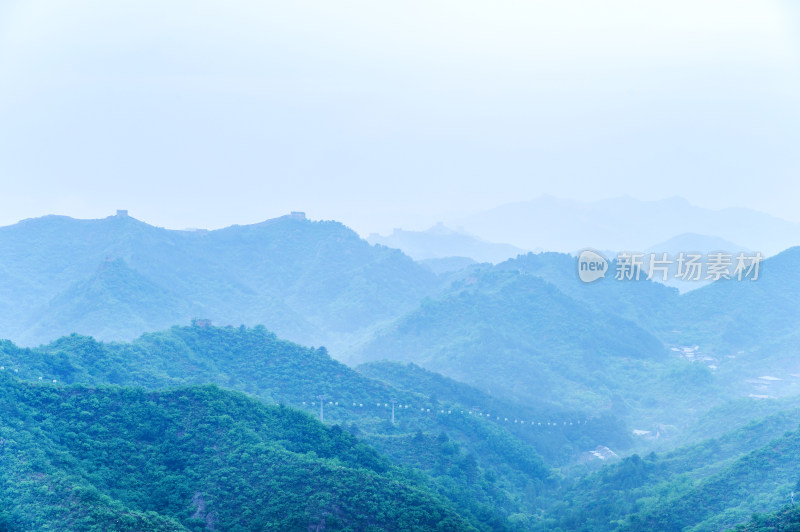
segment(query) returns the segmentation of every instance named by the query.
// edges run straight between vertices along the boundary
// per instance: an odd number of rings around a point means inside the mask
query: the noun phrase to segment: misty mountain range
[[[522,253],[496,263],[455,256],[416,261],[399,250],[369,243],[340,223],[311,221],[299,212],[257,224],[210,231],[175,231],[151,226],[121,212],[98,221],[47,216],[0,229],[0,335],[14,341],[0,342],[0,391],[22,409],[6,412],[4,419],[64,417],[46,428],[38,448],[22,445],[33,437],[20,421],[0,435],[22,459],[0,476],[11,487],[49,463],[52,479],[75,478],[128,510],[133,521],[159,523],[167,530],[234,517],[196,494],[209,493],[226,500],[246,487],[240,482],[253,456],[282,479],[276,488],[291,498],[281,506],[300,513],[305,492],[296,473],[314,467],[341,499],[316,503],[314,512],[336,512],[349,523],[369,523],[366,509],[333,472],[337,468],[355,483],[372,483],[382,499],[402,473],[388,464],[415,471],[401,500],[385,506],[392,516],[374,526],[386,529],[411,507],[420,524],[449,519],[456,530],[549,530],[595,519],[651,523],[657,529],[683,523],[736,524],[757,510],[772,510],[798,471],[771,448],[770,437],[787,449],[800,448],[795,428],[798,420],[800,293],[800,246],[787,249],[761,262],[758,281],[722,280],[685,293],[656,282],[603,279],[587,285],[577,278],[577,257],[565,252]],[[88,449],[123,448],[104,438],[109,431],[139,442],[134,460],[153,463],[170,474],[137,476],[139,468],[110,463]],[[665,252],[740,247],[719,237],[683,234],[654,246]],[[502,249],[439,227],[422,238],[454,242],[482,251]],[[624,486],[631,505],[597,509],[589,496]],[[60,386],[101,387],[98,398],[124,407],[94,407],[93,391],[60,399]],[[36,527],[52,522],[37,500],[17,504]],[[360,443],[315,421],[320,393],[327,402],[326,420],[357,436]],[[210,484],[205,480],[220,460],[240,472]],[[208,383],[282,405],[275,412],[230,391],[199,387]],[[745,496],[719,499],[720,489],[740,491],[746,486],[759,496],[757,503]],[[643,505],[667,482],[671,495],[661,503]],[[132,431],[118,416],[130,409],[141,428]],[[766,459],[774,481],[752,479]],[[101,413],[79,436],[69,426]],[[620,457],[633,451],[671,450],[672,454]],[[190,415],[209,420],[195,427],[178,422]],[[706,511],[693,508],[692,496],[710,501]],[[13,488],[7,496],[26,501],[30,492]],[[389,420],[390,402],[400,404],[397,423]],[[87,499],[72,497],[80,509],[99,507]],[[142,490],[123,489],[116,478],[127,478]],[[181,503],[168,503],[169,490],[182,494]],[[227,429],[223,436],[205,429],[210,424]],[[281,512],[258,517],[279,523]],[[200,454],[213,446],[219,450],[216,458]],[[583,474],[617,461],[596,476]],[[255,482],[252,497],[266,497]],[[411,244],[420,235],[400,232]],[[748,422],[763,417],[758,432]],[[136,513],[152,507],[160,514]],[[167,487],[178,478],[181,489]],[[372,472],[356,471],[359,462]],[[676,516],[669,506],[685,508]]]
[[[313,222],[288,216],[249,226],[234,226],[215,231],[176,231],[153,227],[124,214],[97,220],[79,220],[56,216],[28,220],[0,229],[0,272],[1,336],[28,344],[41,343],[71,332],[91,334],[103,339],[131,339],[148,330],[156,330],[200,316],[224,324],[266,324],[284,336],[318,345],[332,334],[351,334],[409,309],[439,285],[434,273],[394,249],[371,246],[343,225],[333,222]]]
[[[800,243],[800,225],[757,211],[744,208],[708,209],[692,205],[685,199],[677,197],[654,201],[642,201],[626,196],[591,202],[561,199],[550,196],[542,196],[534,200],[508,204],[466,216],[443,220],[446,225],[491,242],[505,242],[524,249],[570,252],[588,247],[603,250],[629,250],[644,251],[659,243],[686,233],[705,235],[731,241],[744,248],[760,252],[768,256]]]
[[[0,229],[2,279],[0,283],[0,335],[25,345],[37,345],[74,332],[106,340],[130,340],[144,333],[203,318],[220,325],[265,325],[280,336],[307,345],[326,345],[339,360],[354,362],[392,359],[415,363],[511,398],[530,399],[545,390],[554,402],[570,408],[587,408],[625,396],[630,375],[639,374],[641,382],[662,378],[653,363],[665,370],[672,363],[671,350],[699,344],[705,367],[727,379],[738,379],[753,360],[738,353],[770,346],[769,356],[757,359],[764,369],[800,372],[790,361],[792,339],[800,319],[794,300],[792,269],[799,247],[764,261],[759,282],[719,282],[680,296],[677,290],[649,281],[623,282],[608,278],[588,286],[577,279],[575,257],[558,253],[525,254],[498,264],[472,264],[437,274],[396,250],[369,244],[338,222],[314,222],[295,214],[248,226],[234,226],[214,231],[176,231],[153,227],[121,213],[101,220],[79,220],[55,216],[33,219]],[[620,374],[628,374],[616,392],[613,384]]]
[[[544,196],[535,200],[507,205],[442,222],[424,231],[414,231],[395,228],[391,234],[384,236],[372,232],[367,238],[369,242],[397,249],[440,273],[468,266],[468,261],[498,263],[528,252],[554,251],[576,253],[585,248],[599,249],[611,259],[620,251],[665,254],[674,259],[681,252],[699,252],[706,255],[712,252],[723,252],[734,255],[740,252],[760,253],[769,256],[800,242],[800,226],[750,209],[734,208],[715,211],[693,206],[680,197],[656,201],[639,201],[628,196],[593,202],[581,202]],[[695,289],[708,283],[688,283],[674,279],[674,267],[666,284],[683,292]]]
[[[397,228],[388,236],[383,236],[373,233],[366,238],[368,242],[402,250],[406,254],[415,260],[420,261],[453,257],[466,257],[478,262],[497,263],[527,252],[520,248],[507,244],[487,242],[470,235],[450,229],[440,223],[424,231],[407,231]]]

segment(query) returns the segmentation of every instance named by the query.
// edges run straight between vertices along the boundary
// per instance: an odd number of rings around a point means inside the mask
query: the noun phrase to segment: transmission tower
[[[324,423],[324,401],[327,397],[324,395],[318,395],[317,397],[320,401],[320,421]]]

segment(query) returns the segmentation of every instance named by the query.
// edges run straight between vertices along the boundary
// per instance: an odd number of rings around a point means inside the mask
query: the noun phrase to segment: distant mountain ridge
[[[732,265],[737,261],[736,257],[743,253],[747,256],[753,256],[755,252],[745,247],[722,238],[694,233],[683,233],[668,240],[652,246],[644,251],[643,265],[646,272],[649,268],[651,257],[661,261],[665,254],[669,262],[667,281],[657,275],[653,278],[658,282],[677,288],[683,293],[708,285],[711,281],[706,279],[696,280],[681,280],[678,271],[677,259],[682,252],[686,257],[690,254],[701,254],[700,263],[706,265],[710,254],[721,253],[731,258]]]
[[[545,195],[533,200],[506,204],[467,216],[446,221],[449,225],[491,241],[504,241],[523,248],[567,252],[585,248],[621,250],[644,250],[654,244],[684,233],[697,233],[711,235],[738,243],[753,251],[760,251],[768,256],[800,243],[800,225],[754,210],[742,208],[715,210],[694,206],[683,198],[675,197],[654,201],[644,201],[625,196],[592,202],[585,202],[563,199]]]
[[[742,252],[751,252],[752,250],[723,238],[695,233],[685,233],[675,236],[667,240],[654,245],[642,251],[646,253],[667,253],[673,255],[682,252],[699,252],[705,254],[717,251],[721,251],[729,253]]]
[[[74,331],[104,339],[130,339],[146,331],[160,329],[201,316],[223,324],[267,324],[284,336],[314,345],[329,342],[334,335],[355,334],[379,321],[395,317],[438,287],[436,275],[396,250],[373,246],[360,239],[355,232],[336,222],[313,222],[297,213],[253,225],[229,227],[212,231],[177,231],[153,227],[123,213],[100,220],[78,220],[61,216],[47,216],[0,228],[0,336],[30,345],[45,342]]]
[[[498,263],[528,251],[508,244],[484,241],[472,235],[450,229],[440,222],[436,225],[424,231],[410,231],[397,228],[389,235],[383,236],[374,233],[369,235],[367,239],[371,244],[379,244],[392,248],[400,249],[415,260],[443,259],[451,257],[466,257],[478,262]]]

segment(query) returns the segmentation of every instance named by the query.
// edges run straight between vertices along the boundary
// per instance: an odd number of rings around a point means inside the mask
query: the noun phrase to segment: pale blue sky
[[[800,222],[800,10],[794,2],[765,0],[553,1],[254,1],[5,0],[0,7],[0,225],[53,212],[79,217],[101,217],[127,207],[133,216],[166,228],[213,227],[258,221],[294,210],[306,210],[313,219],[339,219],[365,234],[394,227],[423,228],[450,214],[484,209],[545,194],[587,200],[626,194],[646,200],[680,195],[704,207],[746,206]]]

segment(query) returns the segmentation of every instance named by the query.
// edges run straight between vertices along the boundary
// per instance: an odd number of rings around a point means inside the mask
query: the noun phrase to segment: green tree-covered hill
[[[2,525],[9,530],[322,530],[471,530],[473,526],[458,516],[447,502],[428,491],[423,482],[409,476],[338,426],[326,427],[304,413],[287,408],[266,405],[245,396],[211,386],[184,388],[162,392],[120,387],[61,387],[50,384],[29,384],[1,375],[2,415],[0,454]]]

